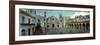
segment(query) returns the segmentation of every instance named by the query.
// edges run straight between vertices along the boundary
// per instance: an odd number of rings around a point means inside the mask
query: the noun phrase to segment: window
[[[25,18],[26,17],[22,16],[22,23],[25,23]]]
[[[28,35],[32,35],[30,33],[30,27],[28,30]]]
[[[47,25],[47,29],[49,26],[50,25]]]
[[[51,19],[54,20],[54,18]]]
[[[30,10],[30,13],[32,13],[32,10]]]
[[[32,35],[34,35],[35,27],[33,27],[32,30]]]
[[[53,23],[52,25],[53,29],[55,26]]]
[[[21,34],[23,36],[27,34],[24,32],[26,32],[25,29],[22,29]]]
[[[28,20],[28,24],[30,24],[30,17]]]
[[[60,26],[58,25],[57,25],[58,27]]]
[[[38,21],[39,22],[40,22],[39,18]]]

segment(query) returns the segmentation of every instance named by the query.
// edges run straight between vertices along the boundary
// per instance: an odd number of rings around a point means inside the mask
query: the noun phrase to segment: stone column
[[[83,31],[83,23],[81,23],[81,31]]]
[[[72,28],[72,23],[71,25],[71,30]]]
[[[82,24],[80,22],[80,30],[82,30]]]
[[[77,29],[77,23],[76,25],[76,31]]]
[[[68,27],[70,30],[70,23]]]
[[[87,23],[86,22],[84,27],[86,32],[86,27]]]
[[[71,24],[69,24],[69,29],[71,29]]]
[[[69,30],[71,27],[69,23],[69,25]]]
[[[73,28],[75,31],[75,24],[73,24]]]

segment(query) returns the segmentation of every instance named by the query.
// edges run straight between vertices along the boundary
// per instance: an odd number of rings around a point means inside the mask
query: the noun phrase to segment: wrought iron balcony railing
[[[35,24],[29,23],[22,23],[19,25],[34,25],[35,27]]]

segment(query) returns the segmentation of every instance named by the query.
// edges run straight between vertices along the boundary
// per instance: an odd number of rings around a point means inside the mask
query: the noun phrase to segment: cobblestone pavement
[[[82,30],[84,31],[80,30],[75,30],[63,28],[54,28],[50,29],[52,28],[48,28],[43,31],[46,32],[46,34],[67,34],[80,33],[89,33],[91,31],[87,30]]]

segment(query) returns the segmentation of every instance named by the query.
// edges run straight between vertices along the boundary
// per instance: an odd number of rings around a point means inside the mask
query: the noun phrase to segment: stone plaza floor
[[[89,33],[91,31],[89,30],[77,30],[73,29],[61,28],[48,28],[43,31],[47,33],[45,34],[67,34],[80,33]]]

